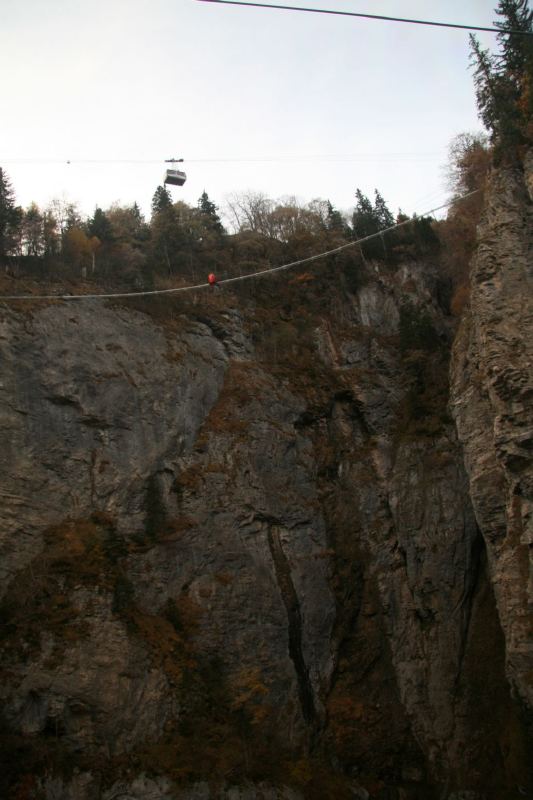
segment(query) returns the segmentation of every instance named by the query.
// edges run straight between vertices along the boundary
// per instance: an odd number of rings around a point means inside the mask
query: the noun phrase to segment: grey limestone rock
[[[531,609],[533,602],[533,276],[533,206],[526,193],[523,173],[510,169],[493,172],[485,214],[479,229],[479,246],[472,270],[471,310],[462,323],[455,345],[452,366],[452,408],[463,447],[476,517],[488,549],[491,579],[495,590],[500,620],[505,634],[507,672],[514,688],[529,708],[533,711],[533,646]],[[526,163],[526,182],[531,181],[532,162],[530,157]]]

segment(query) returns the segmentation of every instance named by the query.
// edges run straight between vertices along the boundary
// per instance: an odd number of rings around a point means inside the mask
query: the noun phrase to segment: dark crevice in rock
[[[61,406],[69,406],[74,408],[79,411],[82,411],[79,401],[73,398],[68,397],[64,395],[49,395],[45,398],[54,405]]]
[[[358,424],[362,432],[369,436],[371,432],[364,415],[364,404],[357,399],[351,390],[347,389],[343,389],[336,392],[328,403],[319,406],[309,407],[298,416],[294,423],[295,430],[301,430],[315,426],[324,420],[329,422],[332,418],[336,407],[344,407],[346,418]]]
[[[97,452],[94,448],[91,450],[90,459],[89,479],[90,489],[90,495],[91,505],[93,508],[95,504],[96,492],[96,477],[95,475],[97,459]]]
[[[472,621],[472,609],[474,598],[480,587],[480,581],[486,578],[486,547],[481,532],[477,528],[477,534],[471,543],[469,581],[465,589],[459,605],[459,608],[463,615],[463,629],[459,648],[456,678],[456,690],[459,684],[463,668],[463,664]]]
[[[490,800],[509,800],[520,795],[513,787],[522,787],[524,796],[533,796],[533,775],[530,761],[526,754],[531,751],[531,732],[528,728],[527,714],[509,685],[506,675],[506,646],[489,572],[486,547],[481,535],[472,546],[477,549],[476,561],[472,568],[475,573],[468,600],[469,606],[463,638],[461,657],[455,692],[458,714],[462,711],[468,721],[468,734],[464,750],[455,767],[457,771],[458,785],[470,785]]]
[[[167,510],[165,505],[163,488],[157,472],[148,477],[146,487],[144,500],[145,520],[145,536],[152,540],[156,539],[157,535],[163,530],[167,517]]]
[[[370,435],[371,432],[366,421],[364,413],[364,404],[355,397],[352,391],[346,389],[336,392],[333,398],[333,402],[331,406],[330,415],[335,403],[340,403],[346,405],[348,408],[348,416],[359,424],[365,434]]]
[[[311,724],[315,722],[317,717],[312,687],[310,682],[308,669],[305,663],[302,647],[302,621],[299,600],[292,579],[290,567],[282,546],[279,529],[274,526],[270,526],[268,532],[268,542],[274,565],[277,581],[286,610],[288,619],[289,653],[294,666],[298,682],[299,694],[303,716],[307,723]]]
[[[314,413],[309,410],[305,410],[307,411],[302,412],[294,422],[294,426],[296,430],[301,430],[314,425],[321,419],[324,415],[320,413]]]

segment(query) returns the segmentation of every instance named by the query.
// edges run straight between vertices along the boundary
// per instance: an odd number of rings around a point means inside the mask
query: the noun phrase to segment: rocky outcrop
[[[47,800],[61,800],[66,797],[74,797],[78,800],[91,800],[96,797],[101,797],[101,800],[210,800],[214,797],[218,800],[302,800],[302,795],[286,787],[274,787],[264,783],[233,786],[222,786],[213,794],[207,781],[196,783],[185,789],[178,789],[166,778],[151,778],[143,774],[131,781],[121,781],[115,783],[101,794],[91,773],[77,774],[73,781],[66,783],[60,778],[53,778],[44,781],[42,787]],[[365,799],[361,794],[361,800]]]
[[[8,364],[3,385],[2,423],[4,428],[2,535],[4,611],[8,625],[3,655],[11,677],[3,686],[4,718],[10,729],[25,740],[51,735],[71,753],[90,753],[112,759],[147,742],[158,742],[167,730],[197,713],[183,685],[185,673],[194,673],[193,657],[227,684],[237,714],[246,707],[261,720],[268,709],[269,725],[286,731],[290,745],[306,740],[323,710],[323,691],[331,671],[330,633],[335,614],[325,550],[325,529],[314,486],[314,466],[309,442],[294,436],[294,425],[303,403],[254,366],[238,313],[227,313],[201,323],[181,316],[174,325],[157,326],[142,314],[91,305],[49,307],[30,315],[6,314],[3,318],[3,364]]]
[[[3,310],[0,314],[2,507],[0,513],[2,587],[2,743],[10,765],[2,779],[4,794],[62,800],[257,798],[359,798],[503,800],[528,783],[527,734],[505,678],[505,662],[514,687],[527,698],[525,576],[529,491],[526,479],[527,425],[517,420],[527,405],[525,369],[529,344],[515,338],[517,361],[511,362],[503,312],[495,336],[482,314],[463,326],[454,356],[454,410],[461,442],[448,411],[450,321],[437,302],[438,265],[427,259],[393,269],[350,263],[333,284],[328,269],[317,269],[302,298],[298,285],[275,280],[250,296],[221,292],[193,300],[115,306],[92,301]],[[514,236],[521,201],[500,190],[494,202],[505,203]],[[497,418],[484,390],[505,404]],[[466,359],[485,369],[481,378],[465,368]],[[490,287],[502,285],[494,266]]]
[[[526,171],[503,169],[492,173],[485,213],[479,229],[479,245],[472,269],[471,311],[463,321],[455,344],[452,368],[452,406],[464,452],[476,517],[487,548],[491,580],[495,591],[499,616],[505,637],[507,675],[515,692],[521,699],[530,716],[533,711],[533,465],[533,218],[532,192],[533,162],[530,156],[526,161]]]

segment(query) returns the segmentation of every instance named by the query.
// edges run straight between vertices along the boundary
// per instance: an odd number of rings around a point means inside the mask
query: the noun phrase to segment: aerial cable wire
[[[443,151],[421,153],[408,152],[358,153],[335,153],[278,156],[272,155],[260,155],[225,157],[187,158],[187,163],[273,163],[277,162],[288,163],[315,161],[335,162],[380,161],[388,162],[407,161],[422,161],[433,160],[437,157],[441,157]],[[53,165],[57,164],[74,165],[116,164],[121,165],[142,165],[159,164],[163,159],[157,159],[85,158],[48,158],[28,157],[0,158],[0,164],[34,164]]]
[[[359,246],[363,243],[378,237],[383,238],[385,234],[412,223],[423,217],[427,217],[438,211],[448,207],[454,203],[459,202],[478,193],[481,189],[477,189],[430,210],[372,234],[344,244],[330,250],[279,266],[266,268],[252,273],[218,280],[217,285],[227,285],[283,271],[298,266],[316,261],[339,253],[351,247]],[[111,299],[175,294],[208,288],[212,288],[210,282],[199,284],[165,289],[130,292],[73,295],[22,295],[0,296],[0,302],[15,301],[61,300],[65,301],[95,299]]]
[[[506,34],[532,36],[533,32],[499,28],[468,25],[424,20],[346,11],[275,4],[252,2],[245,0],[198,0],[198,1],[221,5],[231,5],[269,9],[307,12],[347,17],[362,18],[422,25],[467,30]]]

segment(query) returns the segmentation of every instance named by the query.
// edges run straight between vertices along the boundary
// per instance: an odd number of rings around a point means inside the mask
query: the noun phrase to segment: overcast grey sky
[[[41,207],[58,195],[79,202],[85,214],[116,201],[127,205],[136,200],[147,214],[153,192],[162,179],[165,157],[184,156],[188,180],[184,187],[171,190],[174,198],[195,204],[203,190],[221,207],[227,195],[252,189],[275,198],[293,194],[303,201],[323,197],[342,210],[352,207],[357,186],[370,196],[377,186],[393,211],[422,212],[447,199],[442,171],[449,142],[457,133],[482,129],[476,114],[467,32],[304,13],[223,6],[190,0],[0,0],[0,69],[3,76],[1,88],[0,163],[11,178],[19,204],[26,206],[34,199]],[[302,0],[300,5],[482,25],[492,25],[496,0]],[[76,159],[154,161],[150,163],[76,163]],[[492,48],[496,43],[492,34],[480,34],[481,41]]]

